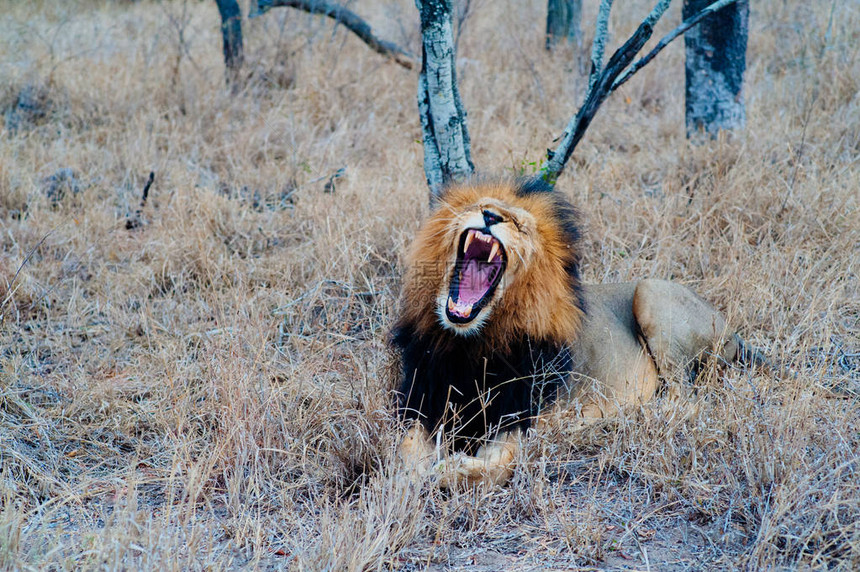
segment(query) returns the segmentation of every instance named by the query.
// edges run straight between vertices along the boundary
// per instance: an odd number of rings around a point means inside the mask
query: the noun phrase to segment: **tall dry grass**
[[[394,311],[403,249],[426,212],[414,75],[385,61],[328,21],[280,10],[246,24],[249,87],[234,97],[224,89],[215,3],[88,1],[3,3],[0,21],[0,294],[0,567],[14,569],[209,569],[259,567],[303,570],[428,569],[567,569],[578,566],[668,569],[855,568],[860,566],[860,404],[860,287],[858,283],[860,155],[860,7],[855,3],[753,2],[746,93],[749,123],[743,133],[696,147],[683,139],[683,49],[675,44],[615,95],[598,116],[560,185],[585,213],[584,274],[592,282],[659,276],[690,284],[724,310],[751,340],[797,373],[706,370],[690,404],[654,403],[582,434],[558,424],[531,437],[515,480],[505,490],[450,493],[406,487],[386,467],[397,437],[385,336]],[[543,3],[481,2],[463,31],[458,62],[476,163],[492,175],[528,172],[572,113],[583,92],[582,53],[542,51]],[[363,0],[354,5],[381,33],[417,51],[417,19],[411,2]],[[644,0],[618,4],[612,34],[616,44],[649,8]],[[125,229],[150,169],[157,175],[138,230]],[[333,193],[323,192],[330,175],[346,167]],[[677,5],[661,29],[679,18]],[[595,8],[587,3],[586,31]]]

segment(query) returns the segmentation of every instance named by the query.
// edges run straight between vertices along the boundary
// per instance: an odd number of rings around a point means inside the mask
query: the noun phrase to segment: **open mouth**
[[[452,323],[463,324],[472,321],[491,298],[505,270],[506,264],[506,255],[502,243],[485,229],[467,229],[460,237],[456,264],[452,275],[446,309],[447,316]]]

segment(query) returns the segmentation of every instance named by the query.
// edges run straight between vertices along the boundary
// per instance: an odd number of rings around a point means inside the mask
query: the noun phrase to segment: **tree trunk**
[[[582,0],[548,0],[546,34],[546,49],[551,50],[553,46],[564,40],[571,44],[574,40],[579,45],[581,41],[581,30],[580,26],[581,20]]]
[[[241,12],[237,0],[216,0],[222,22],[221,27],[224,59],[226,67],[226,83],[235,90],[238,88],[241,69],[244,62]]]
[[[740,0],[703,19],[701,23],[687,31],[685,38],[686,56],[686,129],[688,138],[703,132],[713,138],[721,129],[730,130],[743,127],[745,120],[745,109],[742,93],[743,76],[746,66],[746,52],[748,33],[749,5],[748,0]],[[685,20],[694,16],[713,2],[713,0],[684,0],[682,13]]]
[[[431,202],[438,198],[447,183],[464,181],[475,171],[470,156],[470,142],[466,122],[466,117],[457,86],[453,29],[451,15],[451,0],[415,0],[420,14],[422,39],[422,64],[418,85],[418,100],[424,143],[424,163],[425,173],[431,193]]]

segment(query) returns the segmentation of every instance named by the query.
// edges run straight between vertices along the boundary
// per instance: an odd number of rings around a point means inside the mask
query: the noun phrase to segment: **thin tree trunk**
[[[746,66],[746,52],[748,33],[749,5],[748,0],[740,0],[705,18],[696,26],[687,31],[685,36],[686,58],[686,130],[688,139],[702,132],[714,138],[720,130],[730,130],[744,127],[745,121],[745,108],[742,93],[743,77]],[[713,0],[684,0],[682,12],[685,20],[693,17],[711,4]]]
[[[470,155],[470,141],[466,123],[466,116],[457,87],[454,42],[450,0],[415,0],[420,14],[422,39],[422,64],[418,85],[418,100],[424,143],[424,163],[425,173],[431,193],[431,203],[437,199],[446,185],[452,182],[461,182],[473,174],[474,168]]]
[[[234,91],[238,88],[241,71],[244,60],[241,11],[236,0],[216,0],[222,22],[221,27],[224,59],[226,67],[226,80],[228,85],[232,87]]]
[[[546,49],[551,50],[553,46],[563,41],[570,43],[575,41],[579,46],[581,42],[581,22],[582,0],[548,0],[546,32]]]

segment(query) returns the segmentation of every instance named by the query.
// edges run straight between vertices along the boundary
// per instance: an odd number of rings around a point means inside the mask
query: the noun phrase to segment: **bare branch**
[[[696,25],[703,19],[709,15],[729,5],[737,2],[739,0],[718,0],[708,6],[691,18],[685,21],[661,39],[658,43],[648,54],[637,61],[614,82],[611,89],[613,91],[622,85],[627,81],[640,69],[652,61],[656,55],[666,47],[670,43]]]
[[[343,25],[352,32],[369,47],[376,52],[389,58],[401,66],[410,70],[415,67],[415,57],[404,49],[394,43],[379,38],[374,34],[370,25],[355,13],[341,5],[323,0],[257,0],[256,9],[252,9],[250,17],[256,17],[275,7],[290,7],[314,14],[320,14],[328,17]]]
[[[633,34],[612,56],[604,69],[600,71],[587,93],[585,101],[576,115],[572,118],[561,137],[557,149],[547,151],[547,161],[543,178],[553,185],[563,170],[573,151],[587,129],[600,106],[609,94],[615,80],[633,60],[651,36],[653,32],[653,28],[670,4],[672,0],[660,0]]]
[[[602,70],[602,62],[605,50],[605,46],[608,36],[608,31],[609,19],[612,6],[614,0],[601,0],[599,11],[595,27],[595,34],[592,45],[591,64],[591,68],[589,80],[589,90],[591,90],[599,75]]]
[[[459,44],[462,32],[469,17],[471,16],[473,7],[472,0],[464,0],[456,4],[455,8],[456,22],[457,22],[454,46],[455,46],[455,51],[459,51]]]

